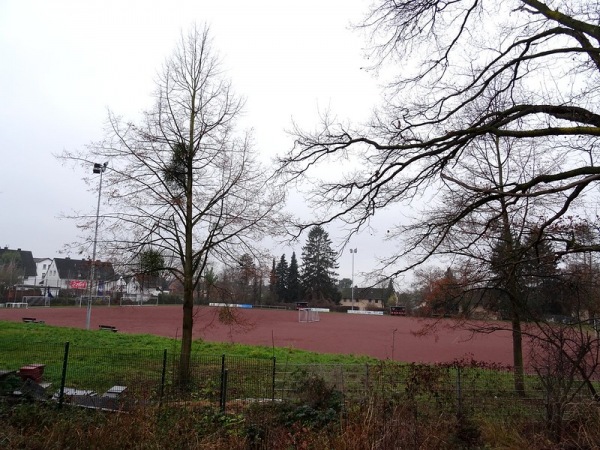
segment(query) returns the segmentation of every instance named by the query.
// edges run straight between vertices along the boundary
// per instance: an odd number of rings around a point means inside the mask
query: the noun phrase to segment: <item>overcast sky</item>
[[[182,31],[186,31],[193,23],[210,25],[212,36],[237,93],[247,100],[242,126],[254,129],[256,148],[267,159],[290,148],[292,141],[285,131],[291,128],[292,120],[309,129],[316,125],[319,112],[330,108],[341,117],[359,121],[367,119],[378,100],[378,79],[363,70],[365,37],[350,27],[364,16],[371,2],[362,0],[254,0],[137,1],[129,0],[0,0],[0,211],[0,245],[32,251],[35,257],[58,257],[64,245],[75,240],[78,233],[74,223],[59,217],[71,211],[93,211],[97,197],[82,184],[80,170],[62,166],[54,156],[65,150],[75,150],[101,138],[108,107],[116,114],[135,120],[141,111],[151,107],[155,76],[165,58],[172,52]],[[383,221],[379,229],[363,233],[352,241],[350,246],[357,249],[354,274],[373,268],[376,256],[385,256],[383,237],[386,226]],[[347,248],[339,260],[339,277],[351,277],[351,256]],[[288,260],[292,249],[274,249],[275,257],[287,252]],[[335,229],[327,228],[335,244],[339,243]],[[299,257],[304,236],[295,249]]]

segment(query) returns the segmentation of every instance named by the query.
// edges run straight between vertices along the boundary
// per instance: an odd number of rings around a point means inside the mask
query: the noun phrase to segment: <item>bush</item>
[[[384,311],[385,313],[385,308],[379,307],[375,305],[367,305],[365,308],[366,311],[375,311],[379,312]]]
[[[353,308],[349,306],[337,305],[335,305],[330,308],[332,312],[346,313]]]
[[[183,304],[183,301],[180,295],[174,294],[168,294],[162,293],[158,295],[158,304]]]
[[[303,448],[309,444],[308,440],[313,442],[320,439],[329,440],[327,434],[332,430],[331,425],[339,424],[343,405],[343,398],[341,393],[329,385],[320,377],[300,372],[292,388],[297,394],[297,400],[277,403],[253,404],[248,411],[246,433],[249,445],[253,448]],[[326,436],[318,435],[323,432]]]

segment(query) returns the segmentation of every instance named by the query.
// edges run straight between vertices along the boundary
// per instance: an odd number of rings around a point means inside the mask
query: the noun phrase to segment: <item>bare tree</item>
[[[420,194],[439,207],[408,227],[399,226],[388,233],[389,239],[410,236],[404,249],[384,261],[390,275],[409,270],[438,255],[488,260],[494,243],[502,242],[505,252],[503,289],[511,302],[515,366],[522,374],[522,358],[520,321],[525,309],[514,268],[522,264],[528,250],[519,245],[535,246],[547,239],[549,229],[564,216],[575,211],[585,195],[598,185],[600,169],[595,163],[600,125],[598,80],[600,73],[600,6],[583,1],[549,3],[535,0],[490,1],[458,0],[453,2],[412,0],[378,0],[361,26],[372,32],[374,69],[397,63],[399,74],[389,85],[384,106],[374,114],[372,121],[364,126],[341,124],[327,113],[322,119],[322,126],[313,133],[295,128],[296,144],[292,150],[280,158],[280,174],[296,181],[318,175],[312,168],[340,157],[360,161],[360,170],[332,180],[331,173],[315,189],[310,198],[326,212],[319,223],[341,220],[348,225],[351,234],[369,225],[370,219],[381,210],[407,204]],[[517,176],[502,180],[497,158],[479,159],[473,152],[485,142],[495,143],[492,148],[502,148],[507,142],[539,161],[552,154],[552,164],[543,164],[535,170],[519,170],[518,166],[510,167]],[[563,245],[556,254],[600,250],[598,244]],[[483,165],[492,178],[484,179],[463,169]],[[518,391],[523,387],[518,375],[515,381]],[[491,274],[479,273],[481,282]]]
[[[435,205],[426,212],[424,220],[408,228],[412,233],[412,246],[425,252],[451,255],[464,266],[469,259],[471,267],[477,267],[475,276],[466,279],[473,285],[462,287],[468,292],[475,288],[479,290],[493,290],[497,295],[474,296],[469,294],[470,301],[462,306],[467,310],[478,306],[484,298],[489,305],[491,297],[495,300],[496,308],[502,300],[511,325],[516,391],[524,393],[523,339],[521,325],[522,321],[531,317],[532,313],[529,285],[545,274],[540,273],[541,266],[554,267],[556,262],[554,254],[540,235],[540,222],[560,199],[550,195],[538,198],[505,196],[501,194],[511,186],[536,174],[546,173],[559,164],[551,151],[538,155],[537,148],[509,138],[499,138],[487,139],[482,136],[463,150],[465,156],[457,161],[452,172],[452,177],[446,176],[443,180],[440,205]],[[493,190],[500,194],[494,199],[484,199],[487,195],[482,190]],[[439,234],[445,237],[438,241]]]
[[[260,166],[253,151],[251,136],[247,133],[236,133],[235,125],[243,104],[224,77],[207,28],[194,27],[187,35],[183,35],[174,53],[166,61],[158,78],[154,105],[138,123],[126,122],[110,112],[106,137],[80,154],[65,153],[62,157],[81,161],[85,164],[98,160],[110,162],[105,177],[105,204],[102,227],[104,250],[133,257],[149,247],[162,254],[175,255],[177,262],[164,268],[182,283],[184,292],[180,381],[185,384],[188,380],[194,316],[193,307],[194,290],[202,280],[209,256],[212,261],[235,259],[254,248],[265,233],[276,234],[279,229],[284,191],[267,180],[266,170]]]
[[[573,208],[575,202],[600,178],[600,168],[595,165],[597,140],[600,135],[600,116],[596,111],[599,93],[597,80],[600,73],[600,28],[597,24],[600,6],[583,1],[546,3],[535,0],[517,0],[498,2],[473,0],[441,1],[406,0],[402,1],[378,0],[361,27],[372,31],[375,67],[383,67],[388,63],[397,63],[399,73],[385,96],[385,104],[364,127],[339,123],[330,115],[324,115],[322,126],[312,133],[296,128],[296,146],[280,159],[280,173],[295,179],[318,174],[311,171],[317,164],[337,158],[351,158],[359,162],[360,169],[334,180],[331,171],[310,197],[326,212],[319,224],[339,218],[351,226],[351,233],[368,224],[371,217],[379,210],[409,201],[429,187],[437,188],[441,180],[452,180],[454,164],[470,156],[464,151],[482,136],[509,137],[535,147],[538,153],[551,151],[563,158],[564,163],[545,173],[532,173],[499,191],[493,187],[481,186],[477,203],[464,205],[465,213],[504,198],[542,197],[559,193],[562,197],[561,204],[539,225],[542,231]],[[419,264],[432,255],[424,252],[414,264]],[[430,237],[440,242],[446,237],[442,235]]]
[[[4,299],[10,290],[12,288],[18,283],[22,283],[25,275],[25,269],[21,260],[21,255],[19,251],[6,250],[0,253],[0,299]]]
[[[600,344],[597,333],[594,333],[586,326],[580,322],[574,325],[570,324],[564,325],[554,323],[541,325],[536,330],[534,344],[531,349],[531,356],[532,366],[538,375],[546,394],[546,401],[547,423],[554,438],[558,443],[561,439],[564,416],[573,399],[584,389],[588,391],[594,400],[599,401],[600,397],[596,390],[595,381],[600,361]]]

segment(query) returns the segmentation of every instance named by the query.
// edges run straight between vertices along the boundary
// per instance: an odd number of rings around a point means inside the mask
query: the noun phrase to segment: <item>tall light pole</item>
[[[353,249],[349,249],[352,256],[352,276],[351,295],[351,309],[354,310],[354,256],[357,252],[357,248]]]
[[[86,329],[90,330],[93,284],[95,277],[96,255],[97,239],[99,220],[99,215],[102,186],[102,176],[107,167],[108,162],[103,163],[105,164],[94,163],[93,172],[95,174],[100,174],[98,194],[96,216],[95,230],[94,234],[92,258],[90,273],[90,280],[89,295],[87,304],[86,319]]]

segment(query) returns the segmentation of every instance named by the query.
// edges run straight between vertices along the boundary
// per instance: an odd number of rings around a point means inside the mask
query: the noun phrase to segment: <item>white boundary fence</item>
[[[384,315],[384,312],[382,311],[374,311],[356,310],[348,310],[347,313],[352,314],[372,315]]]
[[[224,307],[235,308],[252,309],[253,306],[250,304],[244,304],[224,303],[209,303],[209,306],[214,307]]]

